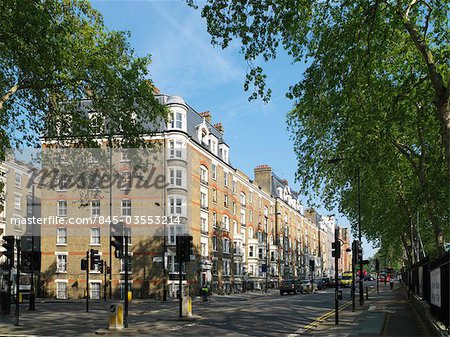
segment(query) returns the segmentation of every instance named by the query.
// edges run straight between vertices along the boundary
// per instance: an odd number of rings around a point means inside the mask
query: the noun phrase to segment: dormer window
[[[201,134],[201,142],[206,145],[208,145],[209,141],[208,143],[208,137],[209,139],[207,131],[204,129],[202,129]]]
[[[170,120],[170,126],[171,128],[182,129],[183,127],[183,115],[182,113],[178,111],[175,111],[171,113]]]
[[[209,144],[210,150],[213,154],[217,155],[217,138],[215,136],[211,135],[210,134]]]

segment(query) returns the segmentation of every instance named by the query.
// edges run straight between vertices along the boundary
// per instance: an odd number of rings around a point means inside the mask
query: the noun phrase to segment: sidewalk
[[[432,335],[426,329],[420,318],[416,316],[406,299],[403,292],[402,285],[396,284],[393,291],[387,286],[380,284],[378,295],[375,287],[362,307],[358,304],[358,296],[354,313],[351,304],[339,312],[339,325],[335,325],[335,318],[334,313],[328,316],[326,320],[317,324],[311,324],[297,331],[295,335],[299,336],[324,337],[367,337],[372,336],[395,337],[405,336],[412,337],[423,337]]]

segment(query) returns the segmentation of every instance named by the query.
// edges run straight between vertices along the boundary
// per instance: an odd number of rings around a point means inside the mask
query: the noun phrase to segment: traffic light
[[[3,236],[3,241],[2,246],[4,250],[2,253],[8,260],[8,264],[9,268],[13,267],[14,265],[14,244],[15,240],[14,236]]]
[[[193,238],[192,236],[184,236],[183,243],[183,255],[182,253],[183,261],[185,262],[189,262],[190,260],[190,256],[193,255],[194,255]]]
[[[337,241],[332,243],[332,257],[337,258],[341,258],[341,245],[340,241]]]
[[[379,263],[379,259],[376,259],[375,262],[375,268],[378,273],[380,269],[379,270],[380,266]]]
[[[363,263],[361,262],[363,259],[363,254],[361,242],[358,242],[358,256],[357,254],[358,260],[357,258],[358,263]]]
[[[124,255],[123,250],[123,238],[124,230],[123,223],[114,223],[112,224],[111,225],[111,230],[110,245],[115,249],[114,254],[115,258],[123,258]]]
[[[315,260],[311,259],[310,258],[309,264],[311,269],[314,270],[315,266]]]
[[[98,250],[90,249],[90,269],[93,270],[94,270],[96,265],[98,265],[101,260],[100,259],[100,255]]]
[[[355,240],[352,243],[352,259],[354,264],[357,264],[359,255],[359,241]]]
[[[102,274],[103,274],[104,268],[104,262],[105,261],[102,260],[98,261],[98,265],[97,263],[98,268],[97,270]]]

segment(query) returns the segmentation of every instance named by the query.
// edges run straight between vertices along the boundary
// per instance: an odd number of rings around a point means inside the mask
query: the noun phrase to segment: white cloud
[[[231,82],[241,85],[245,71],[236,58],[233,60],[232,54],[238,54],[235,50],[222,50],[214,47],[210,44],[204,21],[199,19],[199,12],[185,7],[180,8],[178,5],[161,2],[151,2],[152,12],[148,20],[158,19],[158,29],[157,34],[148,34],[148,50],[152,55],[153,63],[149,69],[157,87],[168,93],[179,94],[186,96],[191,96],[204,90],[210,90]]]

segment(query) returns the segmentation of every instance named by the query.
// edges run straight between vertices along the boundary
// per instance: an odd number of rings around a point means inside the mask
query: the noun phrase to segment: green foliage
[[[449,1],[358,1],[319,2],[307,0],[261,1],[208,0],[202,9],[202,15],[206,20],[213,44],[226,48],[235,37],[240,41],[242,55],[251,64],[275,58],[281,47],[292,57],[293,62],[311,62],[303,77],[291,87],[288,96],[295,101],[295,107],[288,115],[288,126],[292,133],[295,151],[298,159],[297,179],[301,182],[302,192],[321,196],[328,207],[338,202],[341,210],[356,226],[358,212],[357,171],[361,176],[361,209],[363,234],[379,243],[396,242],[395,248],[400,251],[403,237],[407,241],[409,224],[418,212],[423,215],[420,230],[433,235],[425,235],[429,246],[437,242],[440,233],[449,238],[449,179],[450,141],[449,82],[450,32],[448,21]],[[245,89],[253,82],[255,89],[251,96],[269,99],[270,95],[265,86],[263,69],[254,65],[246,76]],[[331,165],[329,159],[342,159]],[[441,248],[433,245],[434,250]]]
[[[107,30],[100,15],[86,0],[4,0],[0,13],[0,104],[2,129],[1,148],[36,144],[39,136],[58,137],[61,142],[75,138],[77,146],[98,147],[94,139],[106,133],[110,135],[122,134],[121,146],[133,146],[143,145],[140,135],[151,133],[150,125],[166,117],[166,112],[153,95],[154,86],[147,78],[150,56],[136,57],[128,41],[129,33]],[[96,111],[89,121],[88,111]],[[105,121],[107,126],[105,131],[102,126]]]

